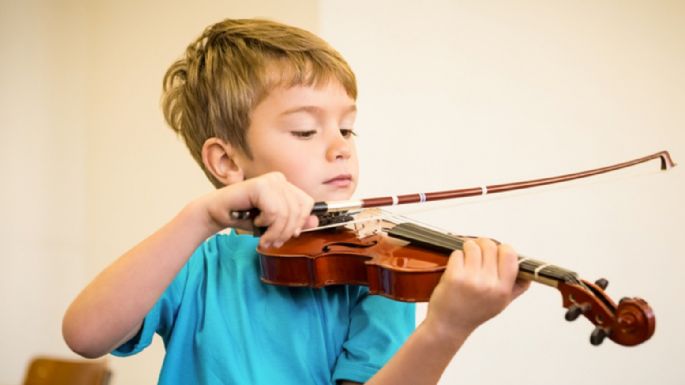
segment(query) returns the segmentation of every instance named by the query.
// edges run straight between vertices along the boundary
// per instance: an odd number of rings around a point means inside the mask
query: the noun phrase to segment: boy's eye
[[[340,129],[340,132],[344,138],[350,138],[357,135],[355,131],[352,129]]]
[[[291,134],[296,137],[299,138],[306,138],[304,139],[311,138],[315,133],[316,135],[316,130],[306,130],[304,131],[291,131]]]

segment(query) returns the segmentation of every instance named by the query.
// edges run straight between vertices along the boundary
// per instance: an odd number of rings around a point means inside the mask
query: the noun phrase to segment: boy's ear
[[[218,180],[224,185],[228,185],[245,180],[244,172],[237,162],[237,150],[230,144],[218,138],[213,137],[206,140],[203,145],[202,152],[202,157],[203,163],[207,170]]]

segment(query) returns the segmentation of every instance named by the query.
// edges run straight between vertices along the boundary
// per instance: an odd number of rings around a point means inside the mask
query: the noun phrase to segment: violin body
[[[342,228],[335,228],[311,232],[306,232],[277,248],[258,249],[260,260],[262,279],[265,283],[288,286],[302,286],[319,288],[331,285],[347,284],[368,286],[371,294],[383,295],[392,299],[408,302],[423,302],[428,301],[446,266],[447,257],[422,247],[413,246],[404,241],[377,234],[359,240],[355,232]]]

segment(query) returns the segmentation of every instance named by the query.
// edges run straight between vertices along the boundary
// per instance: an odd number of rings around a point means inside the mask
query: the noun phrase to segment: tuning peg
[[[607,279],[603,278],[601,278],[597,280],[596,279],[595,284],[598,286],[603,290],[605,290],[609,283]]]
[[[568,321],[573,321],[579,317],[582,314],[586,312],[590,309],[590,305],[589,304],[577,305],[579,304],[575,304],[570,306],[565,314],[565,319]]]
[[[595,346],[600,345],[603,341],[608,335],[608,330],[600,326],[597,326],[591,334],[590,340],[591,344]]]

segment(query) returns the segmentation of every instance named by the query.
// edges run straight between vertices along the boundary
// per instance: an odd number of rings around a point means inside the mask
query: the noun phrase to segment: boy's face
[[[336,81],[332,81],[327,84],[316,88],[307,86],[297,86],[289,88],[278,87],[270,92],[267,97],[256,106],[251,115],[251,124],[247,132],[247,142],[252,154],[252,160],[242,155],[238,161],[247,179],[267,172],[276,171],[282,172],[287,180],[306,192],[316,201],[348,200],[355,190],[358,179],[358,163],[353,131],[356,114],[355,101],[348,96],[343,86]]]

